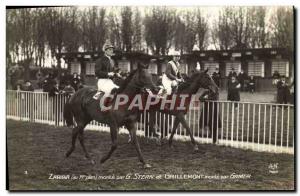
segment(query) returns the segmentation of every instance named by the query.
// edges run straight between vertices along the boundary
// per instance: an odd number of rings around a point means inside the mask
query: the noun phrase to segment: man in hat
[[[95,73],[98,79],[97,85],[98,87],[98,92],[94,95],[94,99],[99,99],[100,95],[103,94],[106,96],[110,94],[113,89],[118,88],[120,88],[112,80],[114,76],[116,76],[121,77],[119,73],[116,72],[117,68],[115,65],[115,63],[111,57],[114,55],[114,48],[111,44],[107,43],[105,43],[103,47],[104,56],[97,60],[96,62],[95,69]]]
[[[179,64],[180,57],[180,53],[179,51],[175,51],[170,54],[174,57],[173,58],[172,60],[168,62],[165,73],[162,77],[162,84],[165,90],[167,95],[170,95],[172,92],[172,90],[176,89],[178,85],[178,83],[183,81],[179,68],[180,68],[180,62]],[[161,91],[158,93],[161,94]]]

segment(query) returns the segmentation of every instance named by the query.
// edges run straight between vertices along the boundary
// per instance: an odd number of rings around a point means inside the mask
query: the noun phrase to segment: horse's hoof
[[[155,138],[156,142],[156,145],[161,146],[162,145],[162,141],[158,138]]]
[[[133,141],[131,139],[128,139],[127,143],[129,144]]]
[[[153,137],[158,138],[160,135],[156,133],[153,133]]]
[[[70,153],[68,151],[66,154],[65,152],[65,156],[67,159],[70,155]]]
[[[198,152],[199,150],[198,145],[195,145],[194,148],[194,152]]]
[[[143,166],[145,169],[153,167],[149,164],[144,164],[144,166]]]

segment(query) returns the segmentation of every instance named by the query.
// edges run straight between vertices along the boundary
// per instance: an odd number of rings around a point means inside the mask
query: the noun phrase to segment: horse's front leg
[[[178,126],[180,121],[178,121],[180,120],[176,117],[174,121],[174,122],[171,134],[169,138],[169,147],[173,147],[172,146],[173,137]]]
[[[117,139],[118,129],[117,125],[110,125],[110,131],[112,143],[110,150],[101,160],[101,163],[103,163],[108,159],[111,157],[112,153],[116,150],[117,146]]]
[[[155,129],[154,126],[156,122],[155,123],[156,116],[156,112],[150,111],[149,114],[149,123],[148,121],[149,125],[149,134],[150,136],[153,135],[153,137],[158,137],[159,135],[157,134]]]
[[[188,125],[188,124],[185,119],[183,114],[180,114],[177,116],[180,122],[187,131],[189,133],[191,140],[192,143],[194,147],[194,151],[198,151],[199,150],[198,146],[195,141],[193,134],[193,132]]]
[[[135,147],[138,154],[138,157],[141,163],[143,164],[144,168],[149,168],[152,166],[148,164],[146,164],[146,162],[144,160],[140,147],[137,137],[136,133],[137,129],[136,124],[135,122],[130,122],[125,125],[126,127],[129,131],[132,138],[132,141]]]

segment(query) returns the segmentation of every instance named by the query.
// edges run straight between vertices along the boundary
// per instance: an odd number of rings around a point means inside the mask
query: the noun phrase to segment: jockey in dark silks
[[[106,96],[110,94],[113,89],[118,88],[120,87],[114,83],[112,79],[115,76],[121,77],[119,73],[116,73],[117,68],[114,61],[111,57],[114,55],[113,51],[114,47],[110,44],[104,44],[103,49],[104,53],[105,53],[103,57],[102,57],[96,61],[95,69],[95,73],[98,79],[97,85],[98,89],[98,90],[97,94],[93,98],[98,99],[101,93],[105,95]]]

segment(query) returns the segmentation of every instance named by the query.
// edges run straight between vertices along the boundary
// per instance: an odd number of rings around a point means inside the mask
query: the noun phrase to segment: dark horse
[[[138,112],[137,110],[128,110],[127,106],[115,110],[112,108],[106,111],[101,111],[99,101],[95,100],[92,98],[96,91],[88,88],[82,88],[75,93],[65,105],[64,110],[64,117],[68,126],[73,125],[73,117],[76,122],[76,124],[72,132],[72,147],[66,152],[66,157],[70,156],[74,150],[77,136],[85,154],[86,158],[91,159],[85,147],[83,135],[84,128],[90,121],[95,120],[100,123],[109,124],[112,144],[109,152],[101,159],[101,163],[104,163],[110,157],[117,147],[117,136],[119,128],[124,125],[129,131],[138,154],[140,162],[143,163],[144,167],[151,167],[150,165],[145,163],[136,134],[136,124]],[[125,79],[122,86],[118,89],[117,94],[124,94],[130,97],[134,97],[135,95],[140,93],[146,88],[154,89],[156,87],[152,80],[151,74],[144,67],[140,66]],[[115,104],[116,100],[112,99],[111,105]]]
[[[177,91],[174,95],[177,103],[181,101],[180,95],[186,95],[187,97],[184,103],[185,109],[182,110],[170,109],[167,107],[162,109],[156,106],[161,105],[161,102],[155,105],[150,106],[149,111],[149,128],[150,134],[152,133],[156,134],[154,127],[156,111],[158,111],[162,113],[171,115],[175,116],[174,124],[173,125],[171,134],[169,140],[169,146],[172,147],[172,139],[180,122],[190,135],[191,141],[194,146],[194,150],[197,151],[198,147],[193,136],[193,132],[188,125],[184,117],[188,111],[192,95],[196,94],[199,88],[209,89],[214,93],[218,93],[218,87],[213,80],[210,75],[208,75],[207,70],[199,72],[196,72],[184,82],[179,85]]]

